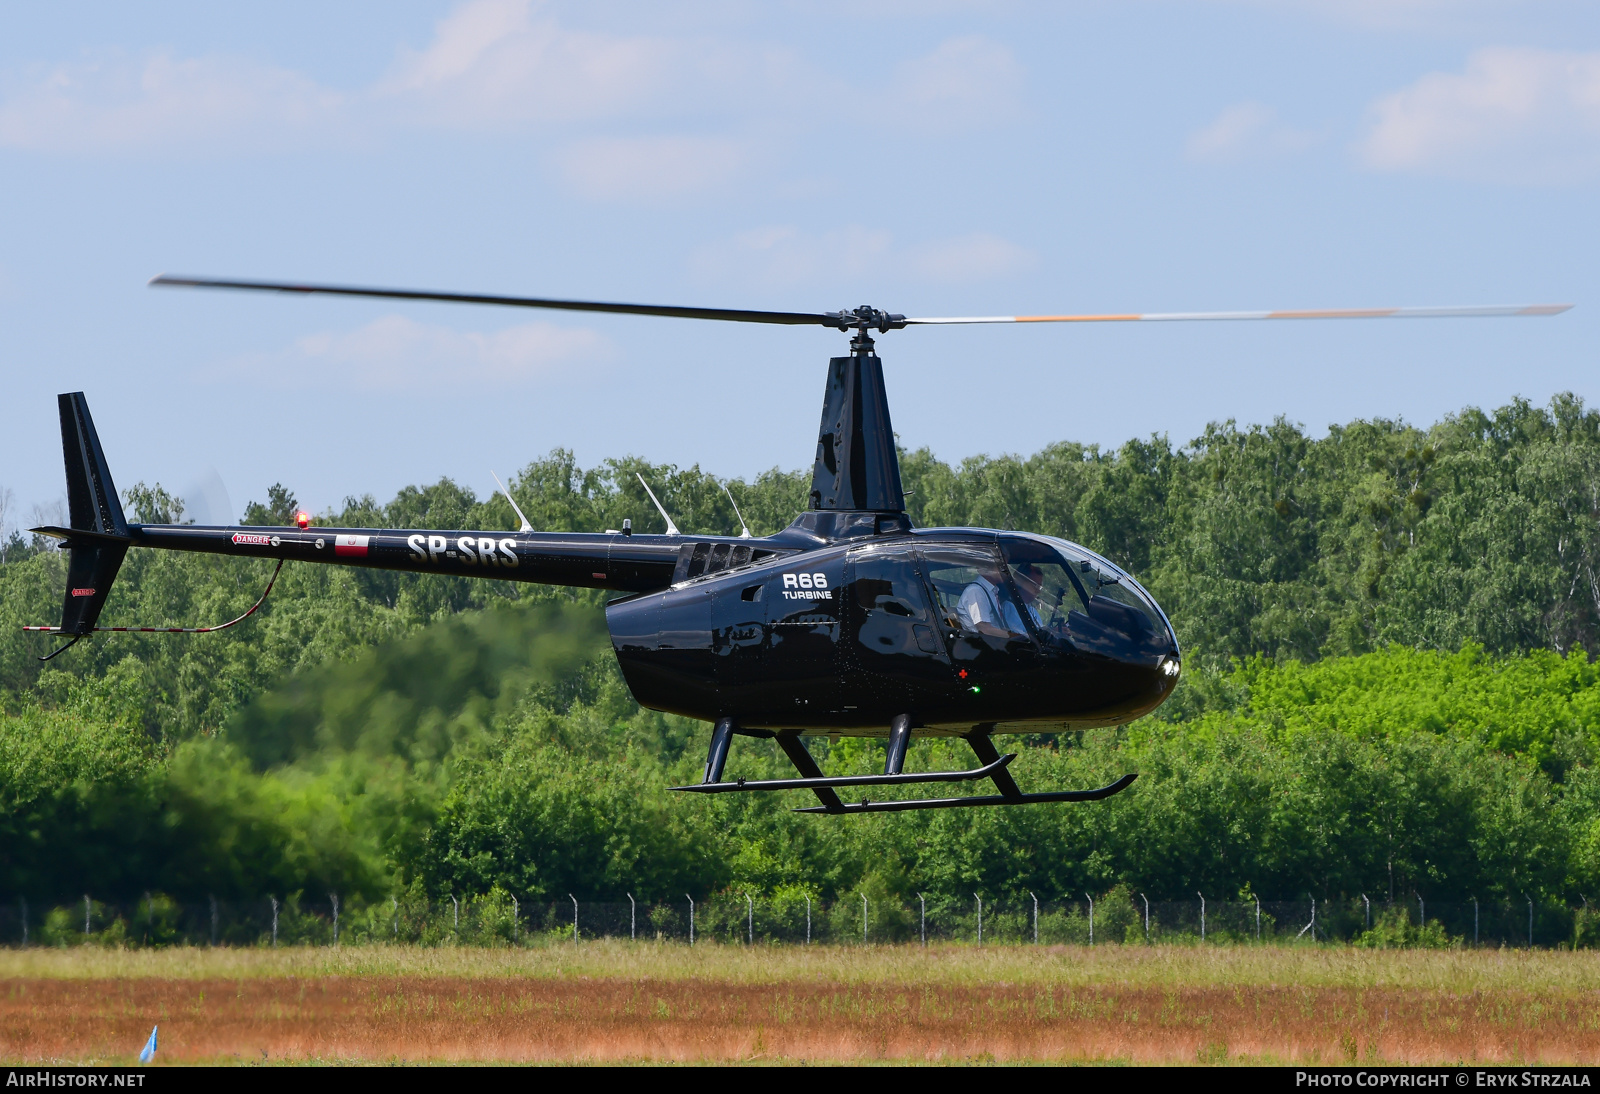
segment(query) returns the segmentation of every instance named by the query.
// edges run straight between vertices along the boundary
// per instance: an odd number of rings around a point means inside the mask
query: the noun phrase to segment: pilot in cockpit
[[[974,581],[965,586],[959,601],[958,614],[963,628],[998,637],[1027,636],[1028,631],[1016,604],[999,575],[980,572]],[[1013,574],[1024,599],[1024,607],[1036,625],[1042,626],[1042,622],[1033,605],[1039,594],[1043,580],[1030,563],[1021,562],[1013,565]]]

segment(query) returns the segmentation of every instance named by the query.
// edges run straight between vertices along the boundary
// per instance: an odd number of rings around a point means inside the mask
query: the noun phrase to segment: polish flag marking
[[[340,556],[349,556],[364,557],[368,555],[368,546],[370,537],[365,535],[336,535],[335,540],[335,555]]]

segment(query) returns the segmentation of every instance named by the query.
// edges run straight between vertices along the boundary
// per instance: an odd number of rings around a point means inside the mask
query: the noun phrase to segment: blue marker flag
[[[157,1049],[157,1034],[158,1026],[153,1026],[152,1031],[146,1044],[140,1053],[138,1058],[140,1062],[147,1063],[152,1061]]]

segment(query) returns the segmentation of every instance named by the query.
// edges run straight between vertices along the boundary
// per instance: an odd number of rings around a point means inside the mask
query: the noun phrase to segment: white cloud
[[[384,77],[357,88],[332,88],[307,74],[239,56],[105,53],[49,67],[0,74],[0,148],[95,155],[177,154],[207,156],[378,146],[429,130],[528,135],[553,176],[587,200],[653,205],[706,197],[761,178],[771,194],[792,192],[773,172],[792,163],[799,136],[845,120],[896,133],[942,134],[1001,126],[1022,112],[1024,68],[1005,46],[982,36],[961,36],[853,82],[825,70],[788,45],[670,33],[616,34],[573,29],[530,0],[470,0],[451,9],[421,48],[401,48]],[[825,240],[727,244],[751,255],[777,284],[823,265],[863,266],[881,245],[858,233],[838,232]]]
[[[690,262],[693,273],[708,282],[758,285],[777,288],[811,285],[827,286],[861,281],[866,278],[906,277],[924,281],[964,283],[1002,277],[1031,267],[1037,259],[1033,253],[994,234],[978,233],[920,244],[909,248],[896,248],[889,232],[857,225],[814,234],[789,226],[768,226],[701,247]]]
[[[0,84],[0,146],[56,151],[114,151],[185,145],[205,152],[395,136],[418,129],[571,131],[576,126],[666,124],[681,130],[689,114],[701,130],[711,118],[744,130],[815,126],[842,117],[878,117],[885,125],[935,131],[995,124],[1018,113],[1024,69],[1005,47],[980,35],[951,38],[921,57],[901,62],[887,81],[853,85],[816,67],[792,47],[728,38],[610,34],[571,29],[526,0],[472,0],[451,10],[422,49],[401,48],[386,76],[365,87],[337,90],[305,74],[247,58],[215,55],[185,58],[160,51],[136,58],[116,51],[12,74]],[[654,148],[620,138],[568,150],[563,169],[608,177],[604,161],[672,159],[685,138],[660,138]],[[707,184],[720,180],[732,155],[726,146],[716,149],[699,176]],[[681,159],[668,173],[687,178]]]
[[[1600,176],[1600,54],[1499,47],[1476,51],[1462,73],[1433,73],[1374,103],[1372,128],[1356,149],[1361,160],[1370,168],[1387,171],[1415,171],[1492,181],[1528,183],[1569,183]]]
[[[1024,69],[1006,47],[979,35],[948,39],[928,55],[898,64],[889,96],[890,109],[897,119],[925,130],[941,131],[1002,123],[1011,119],[1018,111],[1022,98]]]
[[[831,230],[819,235],[805,233],[791,226],[769,226],[737,234],[733,238],[704,246],[691,258],[693,273],[708,281],[751,283],[772,287],[787,287],[827,280],[854,280],[883,268],[891,244],[888,231],[855,226]]]
[[[661,97],[683,81],[687,58],[681,44],[666,39],[630,38],[567,30],[551,18],[534,18],[528,0],[475,0],[456,9],[438,24],[432,43],[421,52],[404,50],[390,76],[375,89],[380,97],[393,98],[413,112],[416,119],[465,129],[528,123],[568,123],[628,114],[660,105]]]
[[[1204,162],[1232,162],[1283,155],[1307,148],[1316,140],[1310,132],[1295,129],[1281,122],[1274,110],[1259,103],[1246,101],[1229,107],[1208,125],[1192,133],[1186,143],[1186,155],[1192,160]]]
[[[300,338],[283,351],[240,358],[213,372],[212,378],[254,377],[265,383],[312,387],[336,386],[370,390],[491,390],[484,385],[512,386],[605,362],[613,356],[612,344],[596,331],[536,321],[491,333],[467,332],[420,323],[392,314],[351,331],[317,333]]]
[[[909,271],[925,280],[953,283],[961,283],[992,279],[1026,271],[1037,264],[1037,256],[1027,249],[993,234],[980,232],[926,244],[912,249],[908,254],[905,264]]]
[[[716,189],[734,177],[750,156],[744,143],[728,138],[683,136],[649,136],[625,138],[592,138],[572,144],[555,155],[562,175],[569,187],[584,198],[648,202]]]
[[[1242,4],[1263,10],[1303,12],[1334,22],[1367,30],[1457,34],[1509,29],[1527,21],[1527,12],[1538,4],[1538,0],[1222,0],[1230,5]]]
[[[527,0],[475,0],[456,9],[438,24],[432,41],[423,51],[401,50],[388,76],[369,87],[343,91],[324,86],[305,74],[234,56],[178,58],[161,51],[138,59],[113,52],[37,70],[12,80],[0,102],[0,145],[54,151],[112,150],[189,145],[205,149],[303,144],[353,132],[386,133],[422,126],[474,130],[535,125],[560,125],[651,114],[674,101],[671,90],[694,84],[682,44],[662,39],[628,38],[565,30],[552,19],[534,19]]]
[[[137,62],[119,54],[107,54],[37,72],[33,80],[0,99],[0,145],[47,151],[76,151],[202,145],[209,147],[274,146],[314,131],[326,132],[341,125],[345,98],[300,74],[241,58],[176,59],[162,52]]]

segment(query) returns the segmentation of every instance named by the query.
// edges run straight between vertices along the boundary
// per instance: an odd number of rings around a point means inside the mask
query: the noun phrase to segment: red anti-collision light
[[[302,529],[307,528],[311,520],[311,515],[307,512],[302,510],[295,513],[295,523]]]

